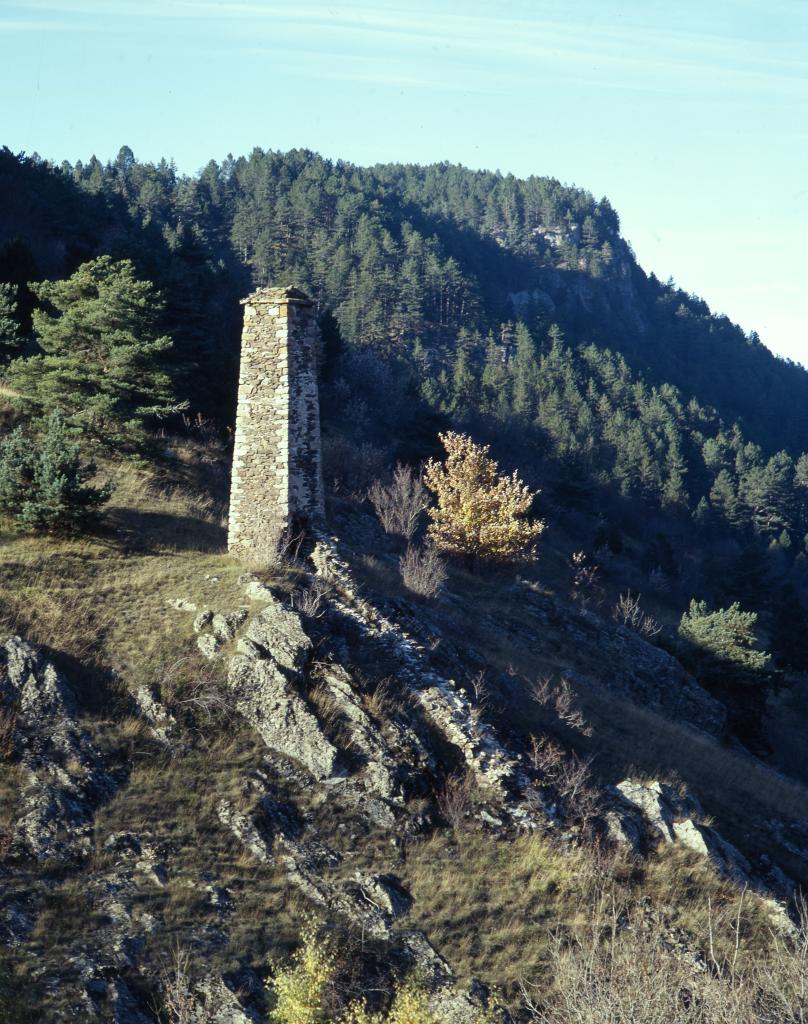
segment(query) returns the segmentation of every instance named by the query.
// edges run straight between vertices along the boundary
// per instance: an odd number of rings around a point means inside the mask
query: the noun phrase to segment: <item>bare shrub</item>
[[[177,707],[186,709],[203,714],[209,721],[220,715],[229,716],[232,712],[232,705],[224,696],[220,685],[216,679],[204,676],[180,684],[173,696],[172,703]]]
[[[560,723],[586,736],[592,736],[592,728],[586,721],[581,711],[577,705],[575,695],[567,679],[563,677],[559,680],[552,676],[546,676],[535,681],[531,688],[531,695],[534,701],[554,716]]]
[[[436,794],[436,800],[440,814],[452,829],[459,829],[464,823],[474,804],[475,783],[472,775],[468,772],[455,774],[448,776]]]
[[[312,618],[321,618],[326,612],[326,598],[333,588],[320,580],[316,580],[307,587],[296,590],[291,597],[291,606],[302,615]]]
[[[165,966],[160,977],[160,990],[163,1013],[169,1024],[212,1024],[213,1014],[193,992],[191,973],[191,957],[187,951],[177,945],[172,954],[170,963]]]
[[[371,483],[385,472],[388,458],[383,450],[367,442],[359,444],[340,434],[323,438],[322,447],[323,469],[324,480],[334,494],[360,495],[363,497]]]
[[[417,531],[420,519],[428,504],[428,492],[420,476],[409,467],[400,463],[396,465],[390,484],[384,485],[377,479],[369,489],[368,497],[385,532],[403,537],[410,542]]]
[[[592,781],[591,770],[591,758],[582,759],[573,753],[566,754],[559,745],[545,737],[538,738],[532,735],[528,757],[531,765],[555,790],[567,813],[573,817],[585,823],[592,819],[598,812],[600,804],[597,790]]]
[[[555,777],[559,769],[559,765],[565,755],[562,748],[557,744],[545,737],[537,737],[531,734],[528,755],[528,760],[533,771],[550,779]]]
[[[490,691],[486,673],[484,669],[481,669],[473,675],[468,677],[470,689],[475,703],[479,708],[483,709],[488,705],[490,697]]]
[[[438,596],[447,578],[446,562],[441,558],[436,548],[429,544],[420,548],[410,544],[399,562],[402,581],[407,589],[422,598],[433,599]]]
[[[572,936],[557,934],[551,943],[548,976],[553,979],[553,986],[521,984],[524,1010],[530,1019],[547,1024],[754,1024],[804,1024],[808,1019],[808,940],[804,929],[791,938],[773,937],[769,947],[750,953],[740,948],[740,910],[726,937],[730,948],[725,958],[710,955],[709,968],[698,956],[678,950],[662,917],[647,914],[647,908],[618,903],[610,891],[597,897],[586,925]]]
[[[640,604],[641,594],[633,595],[630,591],[621,593],[613,609],[613,620],[633,630],[650,641],[657,637],[662,631],[661,625],[651,616],[643,611]]]
[[[214,419],[204,416],[200,411],[194,415],[182,414],[182,422],[186,431],[197,438],[205,445],[214,448],[220,448],[222,444],[222,433],[221,429]]]
[[[580,550],[573,553],[570,558],[572,573],[570,596],[585,609],[592,603],[601,604],[603,596],[599,579],[600,567],[591,562],[586,552]]]

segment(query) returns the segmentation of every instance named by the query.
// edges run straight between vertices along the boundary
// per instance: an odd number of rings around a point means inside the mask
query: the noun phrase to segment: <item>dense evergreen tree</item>
[[[0,443],[0,515],[7,518],[19,531],[72,531],[80,528],[93,518],[113,492],[110,484],[99,487],[87,485],[97,470],[93,464],[84,461],[79,445],[60,413],[53,413],[46,419],[42,434],[37,436],[21,427],[17,428]]]
[[[18,302],[17,298],[18,290],[14,284],[0,283],[0,360],[4,361],[12,355],[17,353],[21,343],[21,328],[18,316]]]
[[[6,379],[23,407],[43,416],[60,409],[93,438],[106,440],[137,432],[146,418],[164,415],[177,409],[170,376],[159,360],[171,347],[171,338],[158,333],[162,303],[152,283],[137,279],[131,261],[114,262],[110,257],[102,257],[81,266],[68,280],[38,283],[33,290],[44,306],[34,312],[34,329],[40,352],[32,357],[15,359],[6,370]]]
[[[496,337],[501,322],[522,317],[537,343],[543,339],[550,309],[573,347],[588,342],[620,351],[634,373],[641,371],[652,387],[670,383],[718,409],[727,425],[742,416],[746,431],[768,456],[784,446],[795,455],[808,447],[808,378],[802,369],[775,357],[723,317],[714,317],[704,302],[641,272],[620,234],[619,220],[607,200],[547,178],[522,179],[445,164],[422,167],[396,164],[362,168],[297,149],[284,154],[255,149],[249,156],[209,162],[196,177],[181,176],[169,162],[140,163],[125,146],[113,162],[54,166],[40,160],[0,151],[0,195],[16,196],[17,207],[33,211],[27,225],[11,217],[14,232],[35,247],[42,270],[9,271],[0,247],[0,279],[21,285],[40,276],[58,277],[101,252],[133,259],[142,275],[156,282],[167,296],[166,329],[175,340],[177,363],[186,370],[181,389],[197,404],[223,409],[234,379],[238,337],[238,298],[253,285],[289,280],[309,289],[323,306],[333,311],[348,345],[367,344],[398,355],[410,352],[416,337],[443,360],[461,328]],[[682,487],[671,469],[668,501],[679,504]],[[21,294],[21,320],[27,332],[27,297]],[[778,409],[776,426],[768,411]]]
[[[758,617],[755,613],[742,611],[737,601],[727,608],[710,611],[705,602],[694,599],[682,617],[679,627],[679,637],[693,649],[699,675],[705,679],[730,675],[736,680],[751,680],[768,665],[769,655],[759,649],[755,631]]]

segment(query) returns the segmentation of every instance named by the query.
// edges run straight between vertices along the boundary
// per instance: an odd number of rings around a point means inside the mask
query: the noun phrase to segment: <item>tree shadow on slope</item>
[[[98,536],[127,552],[136,552],[142,554],[158,554],[176,551],[194,551],[202,553],[221,553],[226,549],[227,531],[223,526],[199,516],[166,512],[127,508],[112,510],[107,518],[106,529]]]

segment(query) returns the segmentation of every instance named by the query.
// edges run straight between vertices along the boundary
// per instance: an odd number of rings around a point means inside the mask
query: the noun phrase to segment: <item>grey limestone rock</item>
[[[475,714],[474,707],[465,694],[455,688],[450,681],[434,677],[433,685],[413,691],[415,698],[421,706],[432,724],[440,731],[447,741],[460,750],[468,766],[481,786],[501,796],[505,796],[507,784],[514,778],[516,762],[499,742],[492,728]]]
[[[670,843],[676,842],[677,838],[674,826],[675,821],[683,821],[697,817],[703,817],[703,810],[692,797],[682,797],[669,785],[655,781],[645,783],[628,779],[617,784],[616,789],[626,802],[641,811],[657,840],[661,839]]]
[[[300,617],[297,613],[285,607],[274,599],[260,612],[251,618],[244,633],[244,638],[256,648],[270,656],[281,666],[290,672],[299,673],[304,669],[311,655],[312,643],[303,628]]]
[[[700,823],[697,819],[704,817],[704,812],[698,801],[689,794],[681,795],[666,784],[654,781],[644,783],[633,780],[625,780],[615,787],[626,802],[640,811],[650,827],[654,839],[681,845],[710,861],[719,873],[744,883],[750,879],[751,866],[744,856],[714,829]]]
[[[218,613],[213,615],[210,624],[213,635],[222,641],[228,641],[234,638],[238,627],[244,622],[248,615],[247,609],[240,609],[229,613]]]
[[[197,614],[193,622],[193,628],[195,633],[199,633],[209,626],[213,617],[213,613],[211,609],[205,608]]]
[[[111,794],[115,787],[87,733],[78,723],[75,695],[61,673],[34,648],[18,637],[9,637],[0,648],[0,707],[9,709],[14,718],[12,740],[23,778],[11,850],[12,856],[31,856],[38,860],[67,858],[86,855],[92,848],[94,810],[96,805]]]
[[[194,985],[194,994],[199,1002],[198,1008],[192,1012],[188,1024],[254,1024],[259,1018],[243,1007],[237,996],[218,975],[210,975]]]
[[[338,665],[328,665],[322,669],[321,684],[342,716],[351,740],[351,748],[365,760],[358,782],[365,791],[384,800],[402,803],[402,796],[397,778],[399,771],[397,763],[380,731],[365,711],[346,670]]]
[[[252,574],[246,573],[239,577],[239,582],[242,586],[245,594],[250,601],[265,601],[267,602],[275,600],[274,595],[270,587],[265,584]]]
[[[235,707],[260,735],[268,747],[294,759],[304,765],[317,781],[333,776],[338,752],[324,734],[317,719],[280,670],[272,661],[256,659],[240,653],[231,658],[228,681],[234,695]]]
[[[393,875],[365,874],[357,872],[356,881],[363,895],[391,919],[397,918],[407,913],[412,904],[412,898]]]
[[[197,646],[203,656],[209,660],[214,660],[218,655],[223,645],[223,641],[212,633],[203,633],[197,637]]]
[[[161,701],[160,702],[148,686],[140,686],[133,696],[138,709],[141,715],[148,723],[155,738],[164,745],[169,745],[171,741],[171,735],[176,725],[176,720]]]
[[[217,806],[217,815],[219,819],[238,839],[248,852],[260,862],[265,863],[272,858],[272,840],[256,824],[252,817],[239,811],[229,801],[222,799]]]

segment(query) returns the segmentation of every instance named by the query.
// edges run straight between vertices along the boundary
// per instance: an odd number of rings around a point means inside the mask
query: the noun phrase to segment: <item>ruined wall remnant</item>
[[[304,293],[294,288],[262,288],[243,301],[244,316],[229,518],[228,549],[239,556],[259,554],[268,544],[279,523],[285,526],[294,519],[318,521],[324,512],[322,479],[319,412],[316,363],[319,333],[313,304]]]

